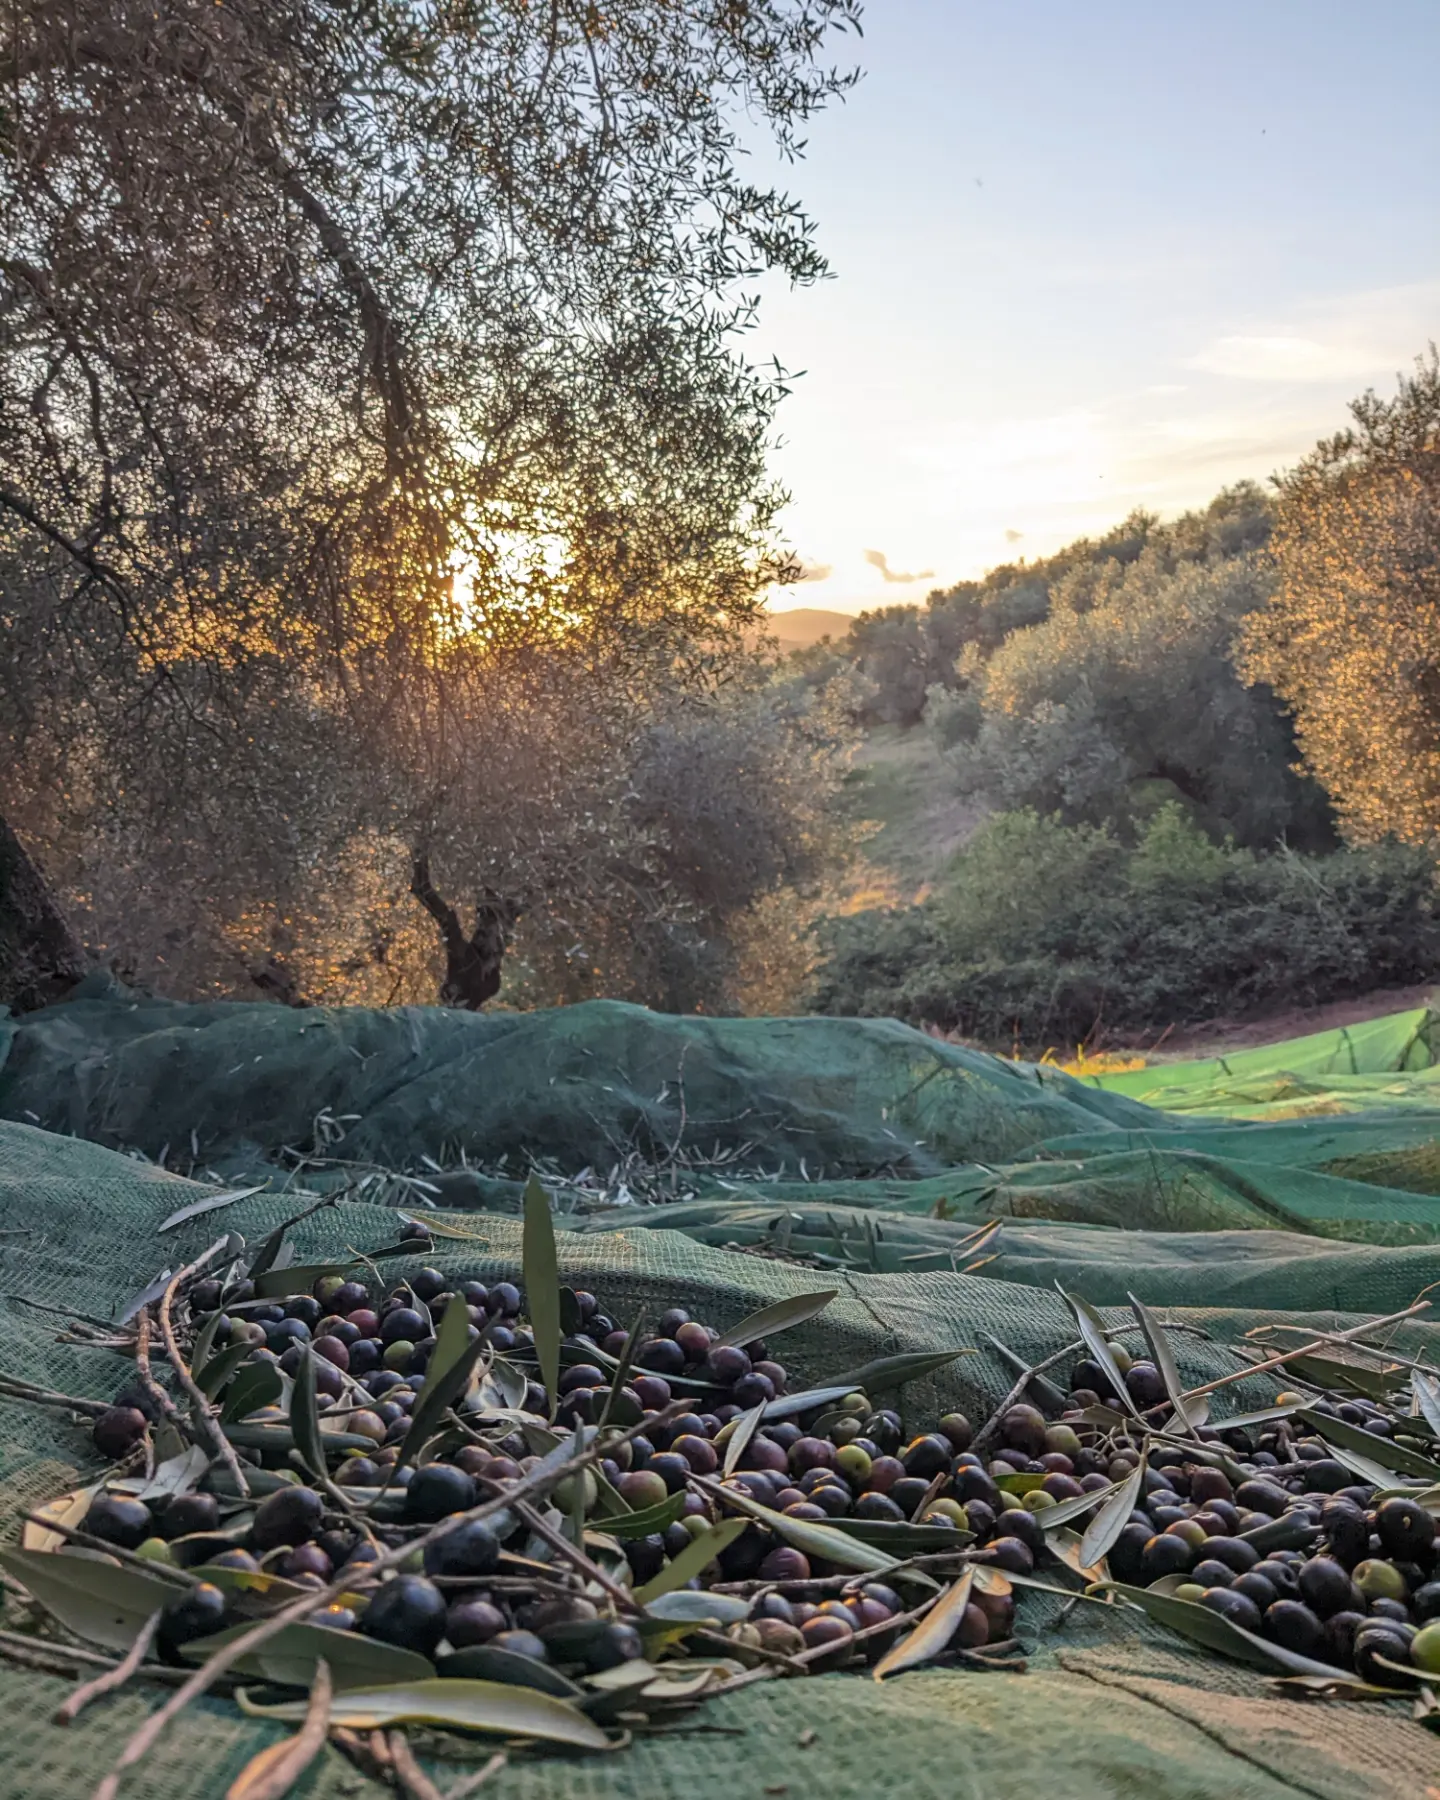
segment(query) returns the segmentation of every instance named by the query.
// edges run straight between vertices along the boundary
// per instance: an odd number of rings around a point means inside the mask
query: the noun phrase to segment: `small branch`
[[[228,1234],[210,1247],[202,1256],[172,1277],[160,1299],[158,1310],[160,1327],[167,1354],[176,1375],[191,1402],[191,1409],[197,1430],[206,1440],[213,1454],[223,1461],[242,1498],[250,1498],[250,1488],[234,1448],[221,1430],[211,1410],[210,1402],[196,1382],[180,1351],[175,1335],[171,1314],[174,1298],[181,1283],[199,1273],[220,1255],[229,1242]]]
[[[508,1754],[502,1750],[492,1755],[486,1763],[475,1773],[459,1781],[447,1791],[443,1800],[465,1800],[508,1764]]]
[[[153,1375],[150,1358],[150,1341],[151,1333],[149,1313],[147,1308],[141,1311],[136,1323],[135,1357],[139,1381],[162,1418],[174,1418],[177,1410],[172,1399],[159,1384]]]
[[[122,1661],[76,1689],[55,1713],[53,1722],[67,1726],[93,1701],[121,1688],[134,1676],[149,1650],[160,1621],[161,1614],[158,1610],[148,1618]]]
[[[1294,1358],[1323,1351],[1331,1343],[1353,1343],[1381,1327],[1402,1321],[1430,1308],[1431,1302],[1421,1300],[1404,1309],[1347,1330],[1313,1339],[1293,1349],[1189,1391],[1181,1396],[1182,1400],[1196,1398],[1250,1377],[1282,1366]],[[1224,1420],[1216,1422],[1216,1428],[1224,1430]]]
[[[988,1420],[975,1435],[970,1446],[972,1451],[988,1440],[998,1428],[1004,1413],[1020,1400],[1033,1377],[1044,1372],[1081,1349],[1083,1345],[1078,1340],[1025,1370]]]
[[[445,1800],[440,1791],[424,1772],[411,1750],[403,1733],[397,1730],[389,1732],[388,1747],[392,1767],[402,1788],[416,1800]]]
[[[0,1376],[0,1394],[38,1404],[64,1408],[94,1417],[110,1410],[110,1404],[72,1396],[39,1387],[8,1376]]]
[[[263,1751],[249,1762],[228,1790],[226,1800],[283,1800],[323,1748],[328,1732],[333,1686],[327,1662],[317,1657],[307,1713],[299,1731],[289,1740]]]

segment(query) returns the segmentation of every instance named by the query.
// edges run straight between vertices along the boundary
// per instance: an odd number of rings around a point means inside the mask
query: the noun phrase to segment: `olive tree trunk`
[[[18,1012],[33,1010],[62,997],[86,972],[85,954],[67,923],[41,871],[4,818],[0,816],[0,1003]]]

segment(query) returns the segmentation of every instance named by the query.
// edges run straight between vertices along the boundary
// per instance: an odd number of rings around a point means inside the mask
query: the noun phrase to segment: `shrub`
[[[1143,1037],[1213,1018],[1285,1006],[1318,1004],[1375,988],[1425,980],[1440,964],[1440,911],[1433,863],[1425,852],[1392,844],[1310,858],[1284,849],[1266,857],[1208,841],[1178,805],[1161,807],[1135,848],[1125,846],[1107,831],[1023,812],[996,816],[959,852],[933,895],[920,905],[821,921],[821,960],[811,999],[820,1012],[894,1016],[943,1027],[997,1046],[1043,1047]]]

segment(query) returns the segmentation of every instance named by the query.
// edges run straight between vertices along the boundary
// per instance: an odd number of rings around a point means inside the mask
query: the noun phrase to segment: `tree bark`
[[[63,997],[86,973],[86,958],[40,870],[7,822],[0,816],[0,1003],[20,1012],[35,1010]]]
[[[508,934],[518,918],[518,908],[512,903],[490,895],[477,904],[474,930],[467,936],[455,909],[434,888],[427,855],[417,853],[413,859],[411,892],[429,912],[439,928],[446,955],[446,972],[440,989],[440,1004],[480,1011],[499,991],[503,959],[508,945]]]

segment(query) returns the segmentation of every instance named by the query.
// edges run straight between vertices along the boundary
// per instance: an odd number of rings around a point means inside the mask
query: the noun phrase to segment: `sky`
[[[1110,527],[1139,505],[1171,517],[1244,476],[1263,480],[1346,423],[1346,402],[1369,386],[1386,394],[1440,330],[1440,113],[1433,82],[1440,55],[1440,0],[1208,0],[1203,7],[1156,0],[868,0],[863,40],[837,39],[837,55],[866,69],[859,87],[812,123],[806,159],[780,176],[815,216],[834,279],[804,290],[769,281],[747,353],[804,373],[780,411],[772,471],[793,494],[783,527],[808,579],[775,595],[772,604],[855,610],[903,600]]]

